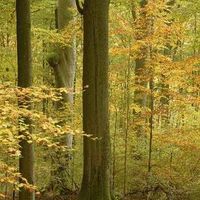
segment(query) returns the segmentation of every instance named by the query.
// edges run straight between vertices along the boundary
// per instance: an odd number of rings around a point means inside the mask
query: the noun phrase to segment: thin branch
[[[81,5],[82,3],[82,8],[79,1],[80,0],[76,0],[76,4],[78,12],[82,15],[84,14],[84,7],[83,9],[84,6],[82,2]]]

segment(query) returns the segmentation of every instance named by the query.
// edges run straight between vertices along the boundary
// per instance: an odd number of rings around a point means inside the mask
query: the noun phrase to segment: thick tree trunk
[[[71,90],[69,93],[63,92],[62,95],[62,99],[56,103],[56,108],[59,112],[60,119],[59,120],[59,125],[62,126],[66,123],[71,121],[71,114],[66,111],[73,109],[73,92],[75,73],[75,59],[76,55],[75,44],[75,36],[70,43],[70,46],[66,47],[58,47],[54,49],[56,57],[52,57],[48,60],[50,65],[53,67],[55,78],[56,88],[63,88]],[[51,185],[58,191],[62,194],[66,192],[67,184],[67,180],[70,177],[66,174],[69,174],[69,161],[71,157],[71,153],[65,153],[59,152],[60,155],[58,159],[56,155],[53,155],[53,162],[56,168],[53,173],[53,177]],[[56,28],[58,28],[58,31],[61,32],[68,26],[71,20],[73,20],[73,16],[72,9],[75,8],[75,0],[57,0],[56,19]],[[69,148],[72,148],[73,136],[71,133],[66,133],[66,135],[63,142],[66,142],[66,146]],[[68,173],[65,172],[68,170]]]
[[[74,39],[69,47],[61,47],[57,49],[58,58],[58,64],[54,66],[55,79],[56,83],[56,87],[60,88],[64,87],[65,88],[73,88],[74,83],[75,67],[75,41]],[[64,29],[69,23],[73,18],[73,15],[71,9],[75,7],[75,1],[73,0],[58,0],[57,13],[57,27],[59,31],[65,30]],[[63,97],[65,103],[68,102],[68,103],[73,104],[73,93],[69,93]]]
[[[85,0],[83,13],[84,19],[84,46],[83,69],[83,87],[85,91],[83,93],[83,129],[86,134],[91,135],[91,137],[84,136],[84,167],[82,183],[79,199],[82,200],[110,200],[110,172],[109,168],[110,156],[110,136],[109,131],[108,108],[108,16],[109,0]]]
[[[30,0],[17,0],[16,3],[17,25],[17,46],[18,68],[18,86],[24,88],[32,86],[32,77],[31,54],[31,31],[30,8]],[[34,178],[33,167],[34,161],[33,144],[28,143],[26,139],[22,139],[20,142],[21,152],[21,156],[19,162],[19,170],[22,176],[27,179],[30,184],[34,184]],[[22,188],[19,193],[19,200],[34,200],[34,193],[24,188]],[[25,105],[30,107],[29,103],[26,101],[27,99],[22,97],[22,100],[19,100],[19,105],[20,107]],[[28,127],[29,134],[31,132],[30,123],[30,119],[26,118],[22,120]],[[21,135],[26,135],[26,133],[22,131],[18,133]]]

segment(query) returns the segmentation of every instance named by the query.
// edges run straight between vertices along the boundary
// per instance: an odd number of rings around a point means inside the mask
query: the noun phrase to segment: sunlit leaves
[[[46,115],[40,111],[36,106],[44,100],[49,100],[53,102],[59,101],[62,97],[61,93],[67,93],[72,92],[63,88],[59,89],[52,89],[45,87],[41,87],[29,88],[25,89],[9,86],[7,84],[3,85],[0,85],[0,106],[1,104],[0,113],[0,138],[1,142],[0,153],[5,156],[1,159],[0,168],[0,182],[3,184],[8,184],[15,185],[15,189],[19,189],[21,187],[25,187],[31,190],[35,190],[35,188],[29,184],[28,184],[26,180],[22,178],[15,168],[10,166],[15,166],[15,162],[21,155],[20,150],[19,141],[25,140],[29,143],[34,143],[41,146],[59,151],[68,151],[66,144],[58,142],[58,138],[62,138],[66,136],[69,132],[73,133],[69,125],[65,121],[65,125],[59,127],[59,119],[55,115],[54,119]],[[24,184],[18,185],[18,178],[23,179]],[[12,161],[9,166],[6,164],[5,159]],[[32,123],[27,125],[26,121],[28,119]],[[20,106],[18,106],[18,102],[20,102]],[[32,109],[29,108],[31,104]],[[29,102],[27,105],[27,100]],[[23,104],[24,101],[26,104]]]

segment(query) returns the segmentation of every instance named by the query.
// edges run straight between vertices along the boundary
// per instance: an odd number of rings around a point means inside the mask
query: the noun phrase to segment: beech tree
[[[56,109],[59,111],[60,119],[59,125],[63,126],[68,121],[70,121],[70,114],[66,115],[68,106],[72,109],[73,103],[73,92],[75,72],[75,58],[76,54],[75,45],[75,38],[74,37],[68,46],[63,47],[58,45],[54,50],[55,52],[48,59],[49,64],[53,68],[55,79],[55,83],[57,88],[64,88],[69,90],[69,93],[63,92],[62,95],[62,99],[57,102]],[[56,27],[60,33],[65,30],[74,16],[72,10],[76,6],[75,0],[57,0],[57,8],[55,13]],[[55,162],[58,167],[54,172],[54,178],[53,183],[55,181],[54,187],[59,188],[60,193],[64,193],[66,188],[66,178],[65,171],[69,169],[69,164],[68,166],[70,156],[69,153],[64,153],[66,154],[59,157],[61,159],[53,158],[57,160]],[[66,133],[63,143],[65,141],[68,148],[72,148],[73,136],[71,133]]]
[[[16,3],[17,25],[17,47],[18,69],[18,87],[22,88],[26,88],[32,86],[32,76],[31,53],[31,30],[30,7],[30,0],[17,0]],[[34,172],[33,168],[34,160],[33,144],[27,142],[28,138],[27,131],[23,130],[18,133],[23,136],[20,142],[21,156],[19,160],[19,171],[24,179],[28,180],[29,185],[34,183]],[[29,190],[25,188],[21,188],[19,192],[19,200],[34,200],[34,192]],[[19,96],[19,107],[27,106],[30,110],[29,98],[23,96]],[[21,122],[27,126],[28,132],[31,133],[31,123],[29,118],[25,117],[20,119]],[[25,182],[22,179],[19,180],[23,183]]]
[[[58,48],[56,53],[58,57],[57,63],[55,63],[53,67],[55,76],[56,87],[61,88],[66,88],[70,89],[73,88],[75,71],[75,50],[73,40],[70,45],[71,46],[65,47],[60,47]],[[58,0],[57,13],[56,19],[57,21],[57,27],[60,32],[64,30],[72,19],[73,19],[73,14],[71,10],[69,10],[75,7],[75,1],[73,0],[67,0],[69,1],[63,0]],[[63,98],[65,102],[70,102],[68,103],[73,104],[73,96],[72,92],[70,93],[69,93],[65,96]]]
[[[55,77],[55,83],[57,88],[60,88],[73,89],[74,84],[75,68],[75,45],[74,40],[67,45],[70,45],[64,47],[59,45],[54,48],[54,52],[48,57],[48,62],[49,64],[53,69]],[[73,18],[73,14],[71,10],[71,9],[75,7],[75,1],[73,0],[67,0],[69,1],[62,0],[58,0],[57,4],[56,15],[55,13],[56,27],[60,33],[61,32],[68,26],[70,22]],[[57,107],[59,110],[63,110],[66,105],[64,104],[69,103],[71,106],[73,103],[73,91],[72,91],[68,93],[62,93],[62,100],[58,103]]]
[[[84,33],[83,77],[83,128],[84,132],[87,136],[84,137],[84,163],[83,176],[80,194],[79,197],[80,200],[110,200],[109,170],[110,154],[110,138],[109,131],[108,108],[108,18],[109,0],[86,0],[82,11],[84,22]],[[80,12],[80,5],[78,5],[79,10]]]

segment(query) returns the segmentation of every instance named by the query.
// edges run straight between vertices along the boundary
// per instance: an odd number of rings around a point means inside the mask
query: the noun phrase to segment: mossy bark
[[[75,67],[75,40],[73,37],[71,43],[69,47],[61,47],[57,48],[58,63],[54,67],[53,66],[55,75],[56,87],[61,88],[61,87],[68,88],[73,88],[74,83]],[[71,10],[75,5],[75,1],[73,0],[58,0],[57,11],[57,27],[59,32],[63,31],[74,17],[72,12]],[[73,104],[73,95],[72,93],[68,93],[67,95],[62,98],[64,98],[64,102],[68,102],[72,104]]]
[[[69,46],[56,46],[53,53],[49,56],[48,61],[51,67],[53,68],[55,77],[55,84],[57,88],[63,88],[71,90],[69,93],[63,92],[62,95],[62,99],[56,102],[56,110],[58,111],[59,119],[59,125],[62,126],[71,121],[71,111],[73,108],[73,91],[76,65],[75,64],[76,58],[75,60],[76,55],[75,42],[75,37],[73,37],[69,43]],[[51,184],[55,190],[61,194],[65,194],[68,186],[67,183],[67,179],[69,179],[68,173],[65,172],[69,170],[69,161],[71,158],[71,153],[67,152],[59,152],[60,157],[53,155],[53,164],[55,164],[55,169],[52,173],[53,175]],[[71,21],[75,19],[72,10],[75,6],[75,0],[57,0],[56,19],[56,27],[60,33],[65,30]],[[69,149],[72,148],[73,136],[71,133],[67,133],[62,139],[62,143],[66,141],[66,145]],[[56,151],[55,154],[58,154]]]

